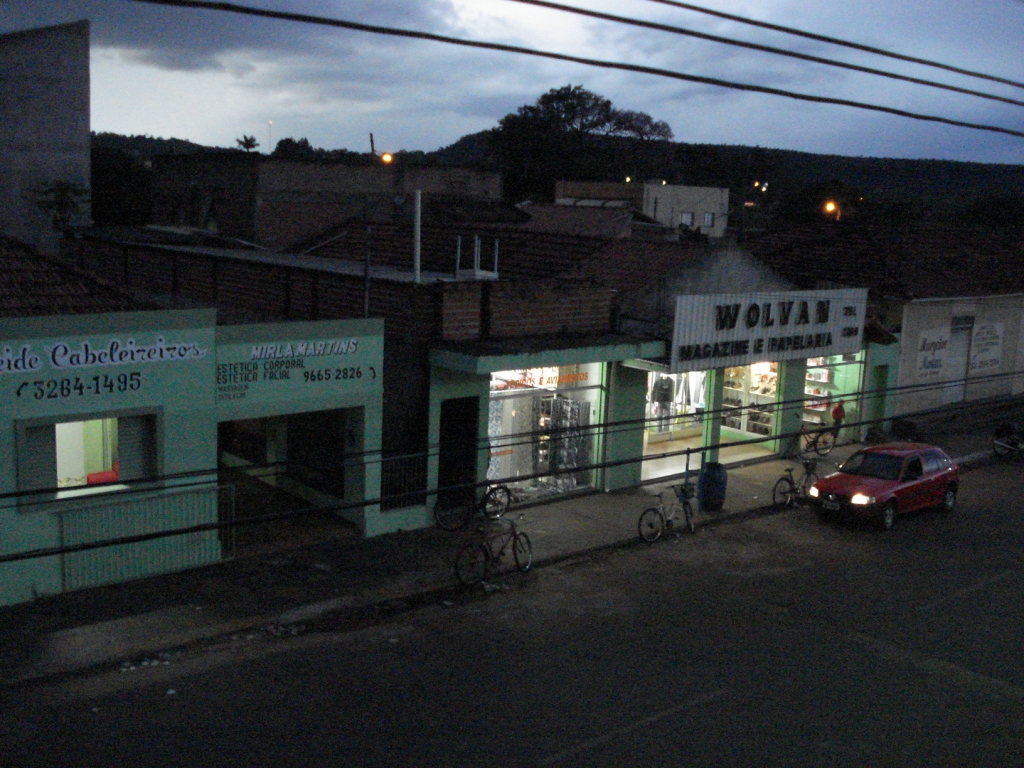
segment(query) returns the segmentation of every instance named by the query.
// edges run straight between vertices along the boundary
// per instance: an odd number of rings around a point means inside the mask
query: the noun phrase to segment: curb
[[[135,657],[173,651],[247,631],[321,620],[328,616],[349,613],[352,622],[394,613],[440,600],[445,596],[468,590],[452,580],[446,584],[435,582],[433,586],[396,592],[360,603],[358,597],[347,596],[294,607],[278,612],[197,626],[170,632],[171,639],[163,634],[158,641],[106,646],[86,660],[57,660],[34,665],[0,681],[0,689],[11,689],[46,680],[56,680]],[[639,538],[631,537],[579,550],[549,556],[534,561],[533,568],[543,568],[639,545]],[[782,513],[773,505],[764,505],[744,510],[711,516],[695,524],[698,530]],[[992,451],[984,451],[953,459],[963,470],[968,471],[995,463]],[[66,630],[50,635],[51,642],[58,636],[72,636],[104,625],[87,625],[80,628]],[[140,617],[130,617],[105,624],[129,621]]]

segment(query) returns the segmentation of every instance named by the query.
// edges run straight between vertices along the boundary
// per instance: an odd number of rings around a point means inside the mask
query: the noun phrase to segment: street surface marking
[[[540,761],[539,765],[552,765],[576,754],[590,750],[614,739],[655,723],[659,720],[676,714],[687,709],[713,701],[726,695],[726,691],[719,690],[699,696],[684,703],[651,715],[633,723],[608,732],[601,736],[583,742],[567,749],[554,754]]]
[[[918,606],[917,610],[923,612],[929,611],[947,602],[955,601],[962,597],[971,593],[980,591],[995,583],[1004,579],[1014,573],[1014,569],[1007,569],[993,576],[981,579],[969,586],[948,594],[936,600],[926,604]]]

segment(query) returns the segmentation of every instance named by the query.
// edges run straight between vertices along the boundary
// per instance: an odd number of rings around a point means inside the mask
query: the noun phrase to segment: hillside
[[[608,141],[631,146],[620,148],[638,155],[637,177],[664,179],[671,183],[705,186],[726,186],[742,196],[754,180],[767,181],[775,200],[793,194],[812,183],[836,181],[854,188],[877,204],[918,204],[958,208],[981,197],[1014,194],[1024,196],[1024,165],[989,164],[939,160],[921,160],[823,155],[797,151],[732,145],[691,144],[679,142],[650,142],[645,146],[619,139]],[[487,131],[465,136],[453,144],[430,154],[444,162],[458,164],[495,165],[487,145]]]

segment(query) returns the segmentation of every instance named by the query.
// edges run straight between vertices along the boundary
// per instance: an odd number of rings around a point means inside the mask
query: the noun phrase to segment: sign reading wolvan
[[[862,348],[867,289],[825,290],[698,295],[677,295],[671,361],[671,373],[748,365],[756,362],[785,360],[855,353]]]

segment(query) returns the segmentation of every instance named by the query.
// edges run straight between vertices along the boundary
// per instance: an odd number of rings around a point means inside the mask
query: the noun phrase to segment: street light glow
[[[381,155],[381,161],[386,164],[390,164],[393,160],[392,154],[386,152]]]

